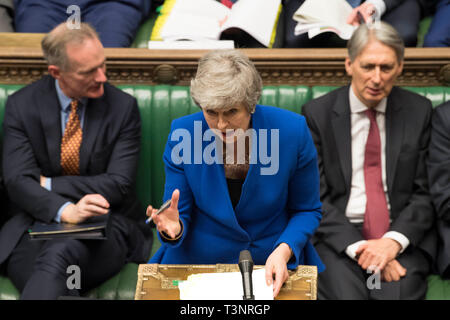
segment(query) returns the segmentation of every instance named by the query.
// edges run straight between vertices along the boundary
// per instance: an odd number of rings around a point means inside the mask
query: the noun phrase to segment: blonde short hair
[[[199,60],[197,72],[195,78],[191,80],[190,92],[193,99],[200,108],[207,109],[220,109],[243,104],[250,113],[254,112],[255,107],[260,98],[262,90],[262,80],[254,65],[245,54],[238,50],[215,50],[207,53]]]
[[[80,23],[80,28],[70,29],[65,22],[58,25],[43,38],[41,42],[44,57],[48,64],[49,65],[56,65],[65,71],[70,69],[70,62],[67,56],[66,49],[66,45],[69,43],[81,44],[85,39],[99,39],[99,36],[93,27],[86,23]]]

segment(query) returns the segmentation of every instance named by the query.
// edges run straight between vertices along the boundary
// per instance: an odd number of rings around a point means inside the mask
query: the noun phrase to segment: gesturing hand
[[[106,214],[108,213],[109,205],[108,201],[100,194],[88,194],[82,198],[75,204],[71,204],[66,207],[63,211],[61,217],[61,221],[74,224],[78,224],[91,217]]]
[[[285,281],[287,280],[289,276],[287,268],[287,264],[292,254],[290,247],[285,243],[281,243],[271,254],[268,258],[265,265],[265,274],[267,286],[273,283],[273,296],[276,297]],[[275,279],[274,283],[273,281],[274,277]]]
[[[178,204],[180,193],[178,189],[175,189],[173,193],[172,192],[171,204],[169,208],[163,211],[158,215],[156,215],[157,209],[154,209],[150,204],[148,207],[146,212],[147,216],[151,216],[152,219],[156,226],[158,231],[161,233],[163,232],[173,239],[180,233],[181,229],[179,218]]]

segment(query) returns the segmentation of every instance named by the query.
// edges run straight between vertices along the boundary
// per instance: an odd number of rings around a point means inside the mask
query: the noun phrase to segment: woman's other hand
[[[268,258],[265,265],[266,279],[267,286],[273,284],[273,296],[276,297],[285,281],[287,280],[289,276],[287,268],[287,263],[290,259],[292,255],[292,251],[289,246],[285,243],[281,243],[271,254]]]

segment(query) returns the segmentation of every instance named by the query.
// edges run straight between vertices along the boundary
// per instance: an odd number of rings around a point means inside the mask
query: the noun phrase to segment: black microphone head
[[[243,262],[244,261],[248,261],[252,263],[253,265],[253,262],[251,254],[248,250],[243,250],[240,252],[239,259],[239,263]]]
[[[253,290],[252,277],[253,266],[254,264],[250,253],[247,249],[240,252],[238,265],[242,276],[243,288],[244,293],[243,298],[245,300],[254,300]]]

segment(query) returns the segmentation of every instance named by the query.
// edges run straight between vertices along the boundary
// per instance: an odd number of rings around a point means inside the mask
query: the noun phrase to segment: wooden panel
[[[42,39],[45,35],[45,33],[0,33],[0,47],[31,47],[40,48]]]
[[[242,49],[255,64],[262,77],[264,85],[305,85],[309,86],[324,85],[340,86],[349,83],[350,79],[345,73],[344,62],[347,52],[343,47],[334,49]],[[105,53],[107,60],[107,76],[112,84],[146,84],[150,85],[161,84],[189,85],[191,78],[195,75],[198,59],[207,51],[201,50],[155,50],[128,48],[106,48]],[[450,82],[450,48],[406,48],[403,74],[397,79],[397,85],[406,86],[448,86]],[[42,57],[41,49],[37,47],[1,47],[0,52],[0,83],[20,84],[29,83],[39,78],[47,72],[46,64]]]
[[[224,272],[239,272],[239,265],[231,264],[203,265],[170,265],[148,264],[140,264],[138,272],[138,279],[136,289],[135,300],[180,300],[180,294],[177,285],[175,284],[177,280],[186,280],[189,275],[201,273]],[[313,266],[300,266],[294,271],[289,271],[289,278],[284,284],[275,300],[315,300],[317,296],[317,267]],[[255,266],[254,270],[263,268],[263,266]]]

